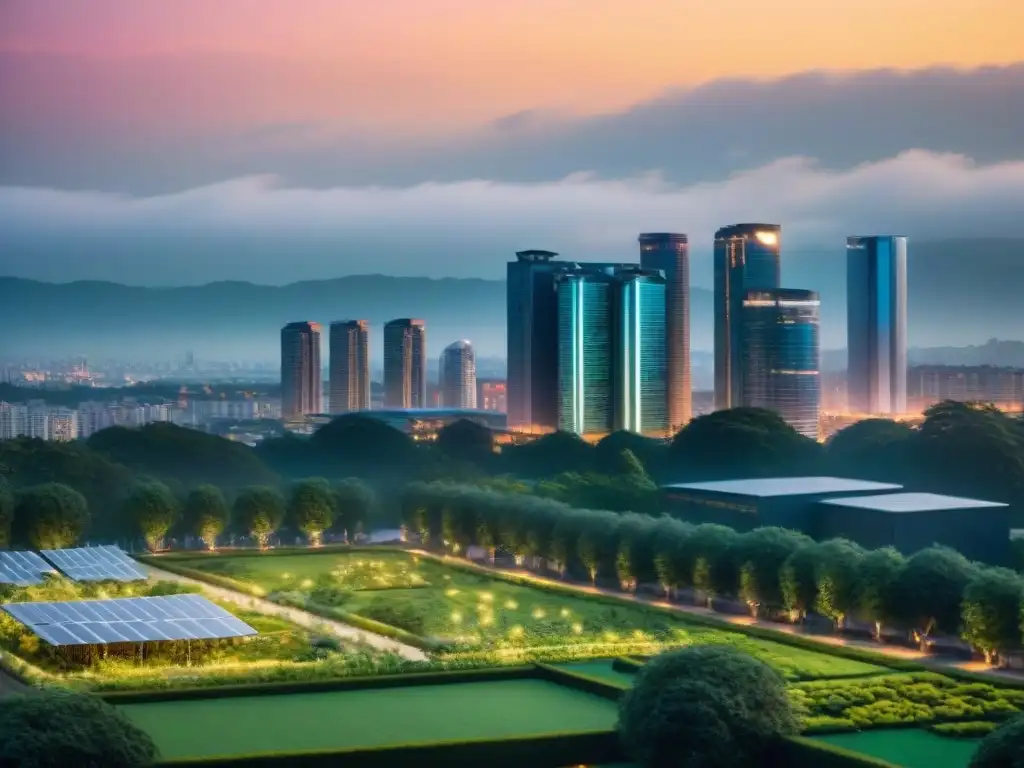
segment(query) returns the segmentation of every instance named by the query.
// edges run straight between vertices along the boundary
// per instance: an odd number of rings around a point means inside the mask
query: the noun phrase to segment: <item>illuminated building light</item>
[[[757,231],[755,234],[755,238],[761,243],[768,246],[774,246],[778,244],[778,234],[770,231]]]

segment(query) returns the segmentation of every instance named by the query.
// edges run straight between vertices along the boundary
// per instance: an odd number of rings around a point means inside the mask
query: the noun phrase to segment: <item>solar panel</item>
[[[76,581],[102,581],[106,580],[125,581],[145,580],[149,577],[140,566],[125,553],[115,546],[92,547],[52,550],[41,550],[42,555],[68,577]]]
[[[222,639],[256,635],[257,631],[226,610],[196,593],[166,596],[61,602],[8,603],[0,607],[48,643],[55,646],[84,645],[134,642],[203,639]]]
[[[56,574],[54,568],[43,560],[37,553],[28,551],[0,551],[0,583],[13,584],[19,586],[27,586],[42,583],[44,574]]]

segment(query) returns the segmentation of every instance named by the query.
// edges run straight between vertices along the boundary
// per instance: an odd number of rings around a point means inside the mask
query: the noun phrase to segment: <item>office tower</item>
[[[339,414],[370,409],[369,344],[369,323],[365,320],[348,320],[330,323],[329,342],[330,357],[329,368],[329,406],[331,414]]]
[[[309,415],[322,413],[322,389],[320,355],[321,325],[314,322],[296,322],[287,324],[281,331],[281,355],[282,419],[286,421],[301,419]]]
[[[511,428],[526,431],[552,431],[558,427],[558,302],[555,282],[558,275],[582,269],[630,268],[637,265],[604,263],[580,263],[556,260],[557,253],[539,250],[517,251],[516,260],[507,264],[507,385],[508,423]]]
[[[559,430],[585,435],[603,435],[614,431],[613,348],[613,279],[608,273],[599,271],[581,271],[559,275],[556,282],[557,306],[557,392],[558,396],[557,425]]]
[[[817,292],[797,289],[748,290],[743,299],[740,319],[743,360],[742,400],[735,405],[775,410],[798,432],[816,440],[819,433],[820,390],[820,368],[819,327],[820,302]]]
[[[672,289],[658,271],[638,270],[617,273],[614,309],[618,322],[614,342],[616,364],[613,381],[616,392],[616,429],[662,437],[670,433],[669,413],[674,398],[667,392],[669,366],[672,350],[666,343],[671,312],[666,312]],[[689,390],[684,401],[689,408]]]
[[[442,354],[439,368],[441,396],[441,405],[448,408],[477,409],[476,364],[474,351],[470,341],[459,340],[446,347]]]
[[[406,318],[393,320],[385,324],[383,333],[384,343],[384,405],[388,408],[426,408],[426,356],[425,325],[423,320]]]
[[[483,410],[507,413],[507,384],[505,380],[497,379],[489,379],[477,378],[477,408]]]
[[[855,413],[870,414],[899,414],[907,411],[907,238],[902,236],[866,236],[847,238],[848,396],[848,410]]]
[[[688,238],[686,234],[672,233],[644,233],[639,235],[641,253],[640,265],[643,270],[659,270],[664,274],[666,285],[666,322],[665,326],[667,375],[666,384],[668,423],[672,434],[687,424],[692,416],[692,391],[690,349],[690,307]]]
[[[742,394],[741,315],[743,301],[747,291],[752,289],[773,290],[780,287],[780,266],[781,226],[771,224],[736,224],[716,231],[714,249],[714,347],[715,409],[724,409],[738,406]]]

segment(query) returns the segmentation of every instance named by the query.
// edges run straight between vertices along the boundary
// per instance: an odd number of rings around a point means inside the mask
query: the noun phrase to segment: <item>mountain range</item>
[[[108,282],[47,283],[0,276],[0,356],[50,358],[79,355],[97,358],[168,360],[189,351],[209,360],[275,360],[280,326],[295,320],[329,321],[350,318],[368,319],[373,327],[372,350],[377,359],[381,324],[395,317],[419,317],[426,320],[429,354],[435,357],[450,341],[468,337],[484,357],[505,355],[505,285],[502,280],[442,279],[358,275],[273,286],[244,282],[218,282],[200,286],[168,288],[137,287]],[[1024,239],[973,239],[912,243],[909,265],[909,344],[918,347],[962,346],[983,343],[990,338],[1024,338]],[[834,349],[845,347],[845,262],[841,252],[823,259],[821,248],[783,256],[783,284],[819,290],[822,300],[822,347]],[[712,293],[699,285],[691,290],[691,334],[693,350],[712,349]]]

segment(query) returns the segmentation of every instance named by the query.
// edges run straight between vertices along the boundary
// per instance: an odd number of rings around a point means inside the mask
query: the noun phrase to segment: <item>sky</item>
[[[769,9],[757,0],[288,0],[0,0],[0,274],[45,280],[106,279],[141,285],[195,284],[228,278],[275,284],[373,271],[401,275],[499,277],[512,250],[549,247],[569,255],[634,257],[637,231],[682,231],[709,245],[715,228],[734,221],[766,219],[783,223],[786,247],[811,253],[855,232],[898,231],[915,237],[1018,236],[1024,186],[1024,3],[1014,0],[774,0]],[[710,285],[710,265],[697,259],[693,282]]]

